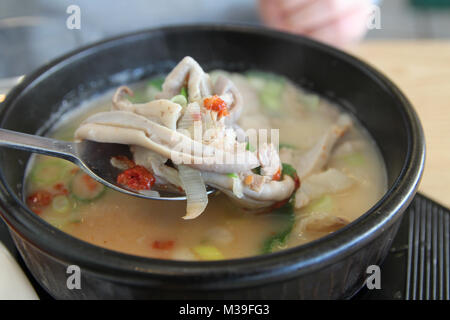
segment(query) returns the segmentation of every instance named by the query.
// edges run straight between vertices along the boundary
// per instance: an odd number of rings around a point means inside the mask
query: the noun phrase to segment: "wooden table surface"
[[[427,147],[427,156],[424,174],[419,191],[433,199],[450,208],[450,41],[435,41],[427,40],[411,41],[394,40],[390,41],[365,41],[349,51],[370,63],[388,76],[400,87],[413,104],[421,120],[424,129]]]

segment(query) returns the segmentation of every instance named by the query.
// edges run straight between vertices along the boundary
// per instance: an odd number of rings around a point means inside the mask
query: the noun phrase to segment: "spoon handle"
[[[27,134],[0,128],[0,146],[8,147],[32,152],[62,158],[73,161],[76,157],[74,143],[57,140],[40,136]]]

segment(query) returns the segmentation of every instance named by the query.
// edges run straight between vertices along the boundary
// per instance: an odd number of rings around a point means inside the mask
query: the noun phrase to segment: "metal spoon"
[[[154,184],[152,190],[159,192],[160,196],[148,195],[135,190],[125,188],[115,182],[120,171],[118,168],[113,167],[110,162],[111,157],[122,155],[132,158],[128,145],[105,143],[101,143],[85,140],[81,142],[67,142],[49,138],[17,132],[0,128],[0,146],[8,147],[65,159],[72,162],[78,166],[92,178],[108,187],[123,193],[143,198],[157,200],[185,200],[186,197],[184,193],[174,190],[170,190]],[[215,192],[217,190],[207,186],[207,194]]]

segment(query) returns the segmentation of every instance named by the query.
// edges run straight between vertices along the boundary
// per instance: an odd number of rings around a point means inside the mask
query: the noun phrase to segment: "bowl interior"
[[[386,164],[389,188],[393,186],[403,169],[410,150],[411,129],[403,102],[399,99],[389,82],[380,81],[379,73],[336,50],[303,38],[284,35],[277,33],[242,29],[205,27],[201,28],[178,28],[149,32],[143,32],[110,40],[77,52],[50,64],[29,77],[10,94],[0,112],[0,125],[5,128],[28,133],[43,133],[53,125],[63,113],[79,105],[84,100],[123,84],[134,82],[156,74],[167,73],[183,56],[190,55],[207,70],[220,68],[231,71],[261,70],[281,74],[298,84],[323,95],[338,103],[356,116],[378,144]],[[21,200],[25,168],[30,155],[26,152],[2,148],[0,152],[0,172],[13,195]]]

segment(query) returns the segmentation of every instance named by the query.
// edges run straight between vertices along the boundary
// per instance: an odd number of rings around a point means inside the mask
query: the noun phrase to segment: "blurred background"
[[[264,24],[261,12],[261,3],[273,2],[278,8],[284,2],[296,4],[291,0],[270,0],[266,1],[250,0],[231,0],[223,1],[201,0],[129,0],[125,1],[87,0],[0,0],[0,78],[7,78],[27,73],[53,58],[82,45],[115,35],[140,29],[164,25],[201,22],[233,22],[253,24]],[[450,0],[385,0],[383,1],[373,1],[381,7],[381,29],[373,29],[368,32],[365,39],[407,39],[430,38],[450,38]],[[69,6],[74,4],[79,6],[81,17],[81,30],[71,30],[66,27],[66,21],[69,15],[66,11]],[[298,0],[297,7],[306,1]],[[303,32],[294,28],[290,31]],[[345,2],[350,0],[337,0]],[[275,24],[268,25],[280,27]]]

